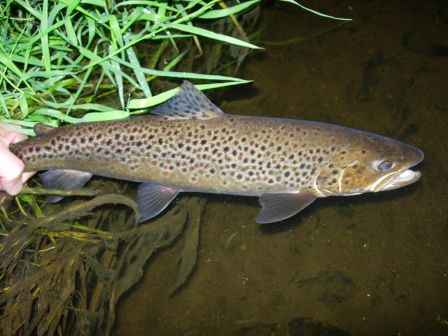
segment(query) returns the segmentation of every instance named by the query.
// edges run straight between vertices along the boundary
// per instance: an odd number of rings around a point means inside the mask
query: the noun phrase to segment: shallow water
[[[320,199],[300,214],[285,222],[262,227],[254,223],[259,204],[255,198],[207,195],[209,201],[202,226],[199,259],[194,273],[185,287],[171,298],[168,293],[175,280],[176,260],[182,244],[177,244],[155,258],[134,290],[122,301],[114,335],[297,335],[312,323],[299,318],[307,317],[314,321],[314,330],[327,328],[327,335],[343,335],[342,330],[351,335],[448,335],[448,317],[448,177],[448,3],[444,1],[359,1],[307,2],[308,6],[335,15],[352,17],[355,21],[300,43],[280,46],[264,44],[265,50],[247,61],[239,76],[254,79],[254,85],[225,91],[221,106],[228,113],[309,119],[335,123],[393,137],[415,145],[425,152],[425,160],[419,167],[424,175],[418,183],[396,191],[352,197]],[[265,15],[275,15],[262,36],[263,41],[281,41],[301,35],[309,36],[334,23],[285,4],[269,7]]]

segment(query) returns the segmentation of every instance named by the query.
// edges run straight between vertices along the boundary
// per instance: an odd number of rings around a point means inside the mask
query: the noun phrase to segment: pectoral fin
[[[296,214],[313,202],[316,198],[313,194],[306,192],[300,192],[296,193],[272,193],[261,195],[259,199],[259,202],[262,208],[256,218],[257,223],[262,224],[272,223],[286,219]]]
[[[178,190],[168,187],[154,183],[148,182],[150,183],[142,183],[139,185],[137,197],[137,202],[141,216],[140,221],[144,221],[156,216],[166,208],[178,194]]]
[[[53,170],[49,170],[43,173],[39,174],[39,176],[45,188],[50,189],[71,190],[80,188],[92,177],[92,173],[80,171],[75,170],[61,169],[57,169]],[[59,201],[63,198],[60,196],[49,196],[48,198],[49,202],[54,203]]]

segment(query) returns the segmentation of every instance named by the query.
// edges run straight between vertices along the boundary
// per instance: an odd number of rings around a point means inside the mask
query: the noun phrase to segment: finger
[[[24,169],[24,165],[23,162],[10,152],[7,146],[4,142],[0,140],[0,156],[2,159],[2,163],[0,166],[0,189],[5,190],[9,195],[15,195],[21,191],[22,185],[22,173]]]
[[[27,136],[14,130],[13,128],[7,125],[0,123],[0,140],[1,140],[8,145],[12,143],[20,142],[21,141],[27,139]]]
[[[22,175],[22,183],[26,182],[27,180],[33,176],[36,172],[24,172]]]
[[[3,181],[2,180],[1,185],[5,192],[12,196],[18,195],[17,194],[21,191],[23,184],[20,176],[19,178],[12,180],[7,181]]]
[[[5,181],[17,179],[22,173],[24,169],[24,164],[22,161],[9,151],[8,146],[4,142],[0,140],[0,156],[2,159],[2,163],[0,166],[0,182],[1,180]]]

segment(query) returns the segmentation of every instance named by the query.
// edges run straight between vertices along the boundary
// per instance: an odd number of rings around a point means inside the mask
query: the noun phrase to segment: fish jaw
[[[408,166],[396,172],[392,172],[389,174],[384,176],[375,182],[371,187],[371,192],[387,191],[397,189],[411,184],[416,182],[420,179],[421,175],[420,171],[409,169],[420,163],[424,158],[424,153],[419,149],[412,146],[408,146],[412,149],[410,162]]]
[[[409,185],[418,181],[421,175],[421,171],[415,171],[410,169],[406,169],[397,175],[396,173],[392,178],[387,179],[388,176],[383,180],[378,181],[384,183],[377,183],[372,187],[372,191],[375,192],[392,190],[400,188]]]

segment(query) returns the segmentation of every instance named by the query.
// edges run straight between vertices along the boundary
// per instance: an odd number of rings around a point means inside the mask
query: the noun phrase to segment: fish
[[[280,118],[233,115],[224,113],[190,82],[185,81],[177,94],[164,103],[151,110],[153,114],[112,121],[104,121],[56,127],[40,124],[35,125],[36,136],[10,146],[10,150],[25,163],[25,171],[43,171],[40,176],[45,188],[67,190],[80,188],[94,175],[140,183],[136,199],[141,215],[140,221],[146,221],[160,214],[182,192],[225,194],[258,197],[261,208],[255,220],[261,224],[282,221],[295,215],[319,198],[334,196],[346,196],[397,189],[418,181],[422,173],[412,168],[423,160],[425,154],[417,147],[387,137],[328,123]],[[52,195],[50,201],[59,201],[60,197]]]

